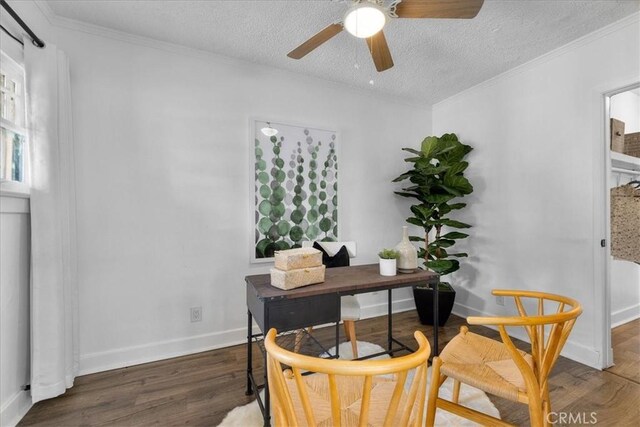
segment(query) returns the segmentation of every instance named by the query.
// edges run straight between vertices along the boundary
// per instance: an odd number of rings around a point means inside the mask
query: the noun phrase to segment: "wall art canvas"
[[[252,261],[271,260],[275,251],[301,247],[302,241],[336,241],[338,237],[338,161],[336,147],[339,142],[335,131],[256,120],[253,124],[255,149],[254,150],[254,239],[252,251]]]

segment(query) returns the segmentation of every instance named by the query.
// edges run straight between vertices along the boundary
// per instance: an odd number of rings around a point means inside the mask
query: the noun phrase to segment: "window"
[[[3,183],[14,182],[28,184],[28,154],[26,122],[25,76],[24,69],[4,52],[1,52],[0,73],[0,179]]]

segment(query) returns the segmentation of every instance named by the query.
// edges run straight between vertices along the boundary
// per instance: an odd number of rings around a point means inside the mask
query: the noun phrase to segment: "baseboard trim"
[[[636,304],[636,305],[612,312],[611,319],[611,323],[612,329],[616,327],[637,319],[640,318],[640,304]]]
[[[31,397],[28,391],[21,391],[17,392],[4,404],[0,410],[0,426],[7,427],[12,427],[16,426],[32,407],[32,402]]]
[[[242,344],[246,342],[246,328],[237,328],[225,331],[152,343],[81,355],[79,375],[84,375],[147,363]],[[381,316],[387,314],[387,303],[385,302],[361,307],[361,319]],[[415,307],[412,298],[393,300],[391,309],[394,313],[410,310]],[[259,329],[254,324],[254,333],[258,333]]]
[[[565,344],[561,355],[575,361],[600,370],[602,369],[600,353],[594,349],[583,345],[569,339]],[[497,316],[493,313],[487,313],[468,306],[456,302],[452,311],[457,316],[465,318],[468,316]],[[529,338],[523,328],[508,328],[509,335],[526,342],[530,342]],[[486,325],[491,329],[498,330],[496,326]]]
[[[79,375],[84,375],[168,359],[240,344],[246,342],[246,328],[238,328],[224,331],[163,341],[99,352],[81,355]],[[254,324],[254,333],[259,332]]]

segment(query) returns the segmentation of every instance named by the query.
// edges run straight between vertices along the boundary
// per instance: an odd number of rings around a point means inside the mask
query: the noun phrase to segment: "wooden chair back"
[[[426,391],[427,361],[431,350],[428,341],[421,332],[415,331],[414,336],[419,346],[417,351],[406,356],[391,359],[356,361],[319,358],[297,354],[284,349],[276,344],[276,330],[271,328],[265,339],[265,347],[268,354],[267,361],[269,391],[272,401],[275,426],[288,426],[301,425],[316,426],[321,420],[316,415],[316,410],[319,405],[314,406],[303,377],[303,373],[313,372],[327,377],[331,415],[331,425],[338,427],[346,425],[371,426],[369,414],[372,406],[379,410],[382,405],[386,406],[383,425],[422,426]],[[361,382],[353,382],[349,384],[362,384],[357,393],[360,399],[360,407],[356,423],[351,416],[346,418],[343,410],[347,403],[341,400],[345,394],[339,387],[345,377],[351,378],[360,377]],[[372,386],[381,375],[396,381],[387,397],[381,400],[380,392],[372,396]],[[410,386],[406,393],[407,378],[410,370],[415,370]],[[297,396],[295,402],[302,406],[297,411],[292,394]],[[283,364],[290,368],[283,372]],[[353,395],[354,389],[346,391]]]
[[[505,290],[497,289],[492,291],[492,295],[513,297],[520,316],[490,317],[467,317],[467,323],[474,325],[493,325],[498,326],[501,338],[507,348],[524,379],[528,391],[534,391],[540,396],[532,396],[529,392],[529,398],[544,400],[548,395],[548,378],[573,327],[577,318],[583,312],[580,303],[573,299],[559,295],[541,292],[520,290]],[[525,329],[530,339],[531,345],[531,356],[533,360],[533,367],[528,363],[517,349],[508,334],[505,328],[519,326]],[[527,300],[537,301],[537,309],[535,313],[529,314],[524,307]],[[554,313],[545,314],[545,302],[557,305]]]

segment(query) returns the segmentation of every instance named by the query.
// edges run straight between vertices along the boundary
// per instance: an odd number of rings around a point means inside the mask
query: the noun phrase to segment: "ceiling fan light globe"
[[[386,22],[386,12],[376,4],[368,3],[358,3],[350,9],[346,14],[344,20],[344,28],[352,35],[359,38],[367,38],[372,36],[382,30]]]

